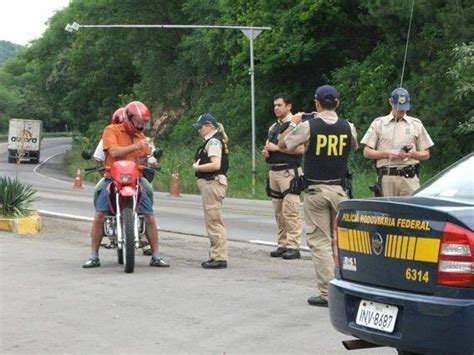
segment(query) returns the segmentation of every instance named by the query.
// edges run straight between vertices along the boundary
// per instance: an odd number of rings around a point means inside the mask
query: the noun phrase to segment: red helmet
[[[125,107],[121,107],[114,112],[111,118],[111,123],[114,124],[119,124],[123,122],[124,120],[126,108]]]
[[[124,123],[126,128],[129,133],[134,134],[142,131],[149,125],[151,116],[150,110],[143,103],[139,101],[133,101],[128,104],[125,108],[125,118]]]

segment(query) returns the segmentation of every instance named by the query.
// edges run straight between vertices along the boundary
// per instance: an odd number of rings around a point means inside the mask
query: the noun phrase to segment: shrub
[[[31,185],[25,184],[16,179],[12,179],[9,177],[0,177],[0,216],[10,218],[24,217],[30,215],[32,210],[32,203],[37,200],[36,192]]]

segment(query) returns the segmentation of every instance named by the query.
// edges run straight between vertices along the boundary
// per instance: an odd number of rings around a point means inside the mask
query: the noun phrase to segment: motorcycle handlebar
[[[163,150],[159,148],[157,148],[153,151],[152,156],[159,161],[163,154]]]
[[[93,167],[89,168],[85,168],[84,170],[86,175],[94,172],[101,172],[106,170],[105,167]]]
[[[105,167],[92,167],[88,168],[85,168],[84,170],[86,174],[89,174],[95,172],[102,172],[100,171],[110,170]],[[141,166],[139,166],[142,168],[140,169],[151,171],[149,172],[160,171],[161,169],[162,168],[158,166],[158,167]]]
[[[159,166],[156,167],[144,166],[143,169],[144,170],[152,172],[156,171],[160,171],[161,169],[161,167]]]

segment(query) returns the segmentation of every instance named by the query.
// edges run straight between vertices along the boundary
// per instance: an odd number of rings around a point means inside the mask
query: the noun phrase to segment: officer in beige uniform
[[[222,208],[227,186],[227,180],[226,173],[229,167],[228,154],[228,138],[222,126],[209,112],[201,115],[193,126],[194,128],[198,129],[199,135],[204,139],[204,143],[198,149],[195,156],[193,167],[197,181],[198,187],[201,193],[202,197],[206,228],[210,241],[211,246],[208,260],[203,262],[201,266],[206,269],[216,269],[227,268],[227,256],[226,231],[223,223],[222,214]]]
[[[294,150],[283,149],[278,147],[278,139],[281,130],[288,126],[291,119],[291,100],[286,94],[278,94],[273,99],[274,107],[274,111],[277,121],[269,129],[266,144],[262,151],[262,155],[270,166],[267,188],[267,195],[271,197],[278,229],[278,248],[269,254],[273,257],[281,257],[284,259],[296,259],[300,258],[300,254],[299,249],[301,241],[301,233],[302,231],[299,207],[300,200],[299,195],[290,189],[290,182],[296,176],[302,175],[301,164],[302,155],[304,152],[304,145],[300,145]]]
[[[304,173],[307,184],[304,200],[304,210],[307,233],[307,243],[311,251],[320,295],[309,297],[308,303],[315,306],[328,307],[328,283],[334,277],[333,242],[333,222],[338,209],[338,204],[347,198],[347,194],[343,188],[344,180],[348,172],[348,159],[350,151],[357,149],[357,135],[354,126],[346,120],[339,118],[336,112],[339,102],[339,94],[335,88],[325,84],[317,89],[315,95],[316,113],[310,115],[299,113],[292,117],[290,127],[280,137],[279,146],[283,148],[292,149],[303,143],[307,146],[305,154]]]
[[[375,191],[376,195],[389,196],[410,196],[419,186],[418,170],[420,161],[429,159],[430,155],[429,148],[435,145],[420,120],[406,114],[410,107],[410,97],[407,90],[401,87],[394,90],[389,100],[392,110],[387,116],[379,117],[374,120],[361,141],[364,146],[364,157],[376,160],[376,165],[379,185],[382,193]]]

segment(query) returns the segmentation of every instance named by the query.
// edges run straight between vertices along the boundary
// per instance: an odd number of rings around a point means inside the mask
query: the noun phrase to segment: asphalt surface
[[[149,258],[137,251],[137,265],[133,274],[125,274],[121,266],[117,264],[115,251],[101,249],[102,267],[85,271],[81,266],[88,256],[90,223],[54,218],[43,218],[44,228],[38,236],[23,237],[0,231],[0,353],[177,353],[297,353],[338,354],[345,353],[340,341],[351,338],[335,331],[330,324],[327,309],[308,306],[305,299],[316,293],[313,266],[307,252],[301,260],[272,259],[267,255],[272,248],[240,242],[229,242],[229,268],[225,270],[203,270],[199,264],[207,258],[208,239],[194,236],[202,233],[202,215],[199,196],[186,195],[182,198],[171,198],[164,193],[157,193],[159,227],[172,228],[181,233],[160,232],[162,253],[172,266],[168,270],[148,267]],[[39,189],[40,206],[62,213],[92,217],[90,199],[92,187],[85,184],[84,190],[74,190],[62,174],[62,152],[70,145],[66,139],[56,139],[44,145],[42,160],[51,157],[43,166],[3,164],[6,157],[4,144],[0,144],[0,174],[17,175]],[[270,201],[254,201],[227,199],[224,215],[230,226],[230,239],[274,240],[275,228]],[[396,353],[388,348],[357,351],[366,354]]]
[[[207,258],[208,242],[206,238],[167,233],[160,233],[162,255],[171,263],[170,269],[152,268],[148,266],[149,259],[138,251],[135,273],[125,274],[121,266],[117,264],[115,250],[101,249],[102,267],[93,269],[82,269],[81,264],[88,258],[90,224],[59,219],[43,218],[44,228],[38,236],[19,236],[6,232],[0,232],[0,272],[1,277],[0,306],[0,353],[206,353],[290,353],[341,354],[346,353],[340,342],[351,338],[335,331],[330,324],[327,308],[310,307],[306,302],[307,297],[315,294],[314,270],[309,255],[297,260],[272,259],[267,255],[271,248],[239,242],[229,242],[229,268],[221,270],[205,270],[200,267],[201,261]],[[380,348],[355,352],[362,354],[394,354],[395,350]]]

